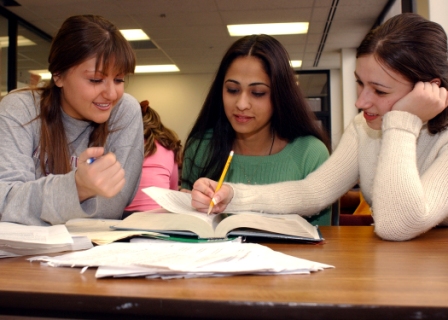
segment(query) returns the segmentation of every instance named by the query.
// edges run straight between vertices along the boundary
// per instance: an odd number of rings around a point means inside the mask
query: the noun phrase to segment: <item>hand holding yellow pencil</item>
[[[215,190],[215,193],[220,189],[223,183],[227,172],[231,162],[234,152],[233,150],[232,150],[229,155],[228,159],[225,165],[217,186]],[[215,205],[214,198],[212,198],[207,214],[208,215],[210,214],[213,207]]]

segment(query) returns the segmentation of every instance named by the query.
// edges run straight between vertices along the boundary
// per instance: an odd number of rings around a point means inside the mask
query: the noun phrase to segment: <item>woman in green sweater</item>
[[[217,180],[221,173],[230,151],[234,150],[234,156],[225,181],[230,182],[250,184],[267,184],[285,181],[300,180],[319,167],[329,157],[327,137],[319,126],[314,115],[308,106],[297,84],[287,51],[275,38],[267,35],[250,35],[237,40],[228,50],[222,60],[201,111],[187,139],[182,170],[182,189],[191,190],[194,182],[202,176]],[[331,225],[331,210],[328,208],[308,219],[312,224]]]

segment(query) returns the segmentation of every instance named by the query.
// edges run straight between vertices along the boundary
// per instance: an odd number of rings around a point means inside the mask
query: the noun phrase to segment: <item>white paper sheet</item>
[[[175,242],[171,243],[114,243],[94,248],[81,252],[75,252],[55,257],[47,257],[43,256],[30,258],[31,261],[42,261],[53,267],[98,267],[96,277],[120,277],[147,276],[151,278],[222,276],[245,274],[306,274],[334,267],[329,265],[298,258],[274,251],[267,247],[258,244],[230,242],[208,243],[199,243],[195,244]]]

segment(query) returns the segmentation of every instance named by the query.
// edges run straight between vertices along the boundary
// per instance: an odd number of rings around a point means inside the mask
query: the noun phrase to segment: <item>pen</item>
[[[225,165],[217,186],[215,190],[215,193],[220,189],[222,185],[228,169],[230,165],[234,152],[233,150],[232,150],[229,155],[229,156]],[[215,203],[214,200],[215,202],[214,198],[212,198],[207,214],[209,215]]]
[[[92,157],[92,158],[87,159],[86,163],[87,161],[87,164],[89,164],[93,163],[96,159]]]

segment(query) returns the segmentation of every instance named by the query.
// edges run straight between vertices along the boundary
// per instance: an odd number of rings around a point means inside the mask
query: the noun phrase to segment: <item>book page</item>
[[[83,235],[83,233],[92,232],[102,231],[106,231],[110,230],[110,225],[111,227],[122,220],[110,219],[101,219],[79,218],[75,218],[77,219],[72,219],[66,222],[66,226],[68,231],[73,235]]]
[[[275,215],[251,213],[251,214],[246,213],[242,214],[241,213],[236,215],[230,215],[219,224],[215,232],[217,236],[225,235],[233,229],[242,228],[251,228],[276,233],[306,238],[319,239],[320,237],[317,229],[300,216],[296,215]]]
[[[128,230],[124,231],[111,229],[111,227],[121,222],[123,220],[105,219],[72,219],[66,222],[66,227],[71,236],[84,236],[89,238],[94,243],[98,245],[102,245],[110,243],[133,236],[145,234],[156,236],[163,236],[163,235],[155,232],[135,231]]]
[[[82,236],[73,236],[73,244],[52,245],[48,245],[39,247],[35,247],[29,248],[26,244],[14,245],[0,245],[0,257],[9,257],[31,255],[41,254],[58,253],[66,251],[73,251],[89,249],[93,247],[92,243],[89,238]]]
[[[157,187],[149,187],[141,190],[149,196],[155,201],[163,208],[170,212],[177,213],[183,213],[204,215],[204,213],[200,213],[195,209],[191,207],[191,202],[192,198],[190,193]],[[231,214],[257,213],[253,211],[240,211]],[[279,215],[277,216],[288,216],[286,215]],[[223,213],[231,213],[226,211]],[[271,215],[276,217],[277,215]]]
[[[136,212],[115,225],[113,228],[119,230],[127,229],[128,230],[170,231],[190,231],[196,234],[201,238],[214,238],[214,230],[216,226],[222,218],[222,215],[209,215],[195,211],[189,212],[185,212],[181,214],[167,212],[162,213],[157,209],[144,212]]]
[[[171,212],[178,213],[189,213],[198,214],[198,211],[191,207],[191,194],[186,192],[177,191],[163,188],[153,187],[149,187],[141,190],[145,193],[158,203],[162,207],[167,210]]]
[[[66,228],[65,225],[41,226],[34,226],[22,225],[14,223],[4,222],[0,222],[0,244],[8,245],[23,246],[23,248],[25,243],[27,248],[39,248],[51,245],[56,246],[60,245],[73,244],[73,240]]]

